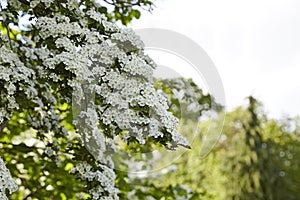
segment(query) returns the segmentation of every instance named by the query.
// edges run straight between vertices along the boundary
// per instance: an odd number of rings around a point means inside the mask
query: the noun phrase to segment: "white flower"
[[[78,2],[77,0],[68,0],[67,5],[69,10],[73,10],[77,8],[78,8],[79,3]]]
[[[30,6],[31,8],[35,8],[40,2],[40,0],[32,0],[34,1],[30,1]]]
[[[42,0],[40,1],[44,3],[46,8],[50,7],[54,0]]]
[[[135,47],[137,49],[143,49],[144,47],[144,45],[139,36],[135,34],[133,30],[131,29],[123,29],[119,32],[115,33],[111,35],[112,40],[116,40],[120,46],[126,47],[128,47],[124,49],[129,49],[133,48],[131,46]],[[126,46],[120,45],[122,44],[128,45]]]
[[[119,29],[117,25],[111,22],[106,21],[102,21],[102,25],[104,26],[105,30],[105,31],[110,32],[117,32]]]
[[[47,156],[51,157],[53,155],[53,151],[52,148],[48,147],[45,148],[45,154],[46,152]]]
[[[7,87],[7,85],[5,85],[5,86],[9,95],[13,95],[14,94],[16,90],[16,86],[11,82],[9,82]]]
[[[85,180],[89,181],[93,181],[95,180],[101,185],[99,185],[94,188],[90,190],[90,195],[91,193],[93,199],[99,199],[99,197],[103,197],[103,193],[106,191],[109,192],[109,196],[106,198],[118,199],[117,195],[118,191],[115,187],[114,185],[114,181],[116,178],[116,176],[113,170],[104,165],[98,165],[99,169],[102,171],[98,170],[93,170],[92,166],[88,164],[88,163],[84,161],[85,162],[80,162],[71,170],[71,174],[72,173],[78,172],[80,177]]]
[[[102,21],[106,21],[107,19],[104,14],[97,12],[96,12],[94,8],[92,9],[87,11],[87,13],[90,17],[96,21],[100,22],[101,23]]]

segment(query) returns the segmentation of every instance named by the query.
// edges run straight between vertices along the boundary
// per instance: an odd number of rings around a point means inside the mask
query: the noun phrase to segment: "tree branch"
[[[109,0],[103,0],[104,2],[110,5],[114,5],[114,3],[112,2],[107,1]]]
[[[7,21],[3,19],[2,21],[4,22],[2,23],[7,32],[8,39],[9,41],[9,45],[12,51],[12,44],[11,39],[9,34],[9,30],[8,23],[6,22]],[[2,13],[3,8],[0,0],[0,10]],[[4,14],[6,15],[5,11]]]
[[[9,30],[8,25],[4,24],[5,27],[7,31],[8,41],[9,39],[9,45],[11,49],[12,51],[13,49],[12,44],[10,36],[10,34]]]
[[[24,4],[28,6],[30,6],[30,2],[29,2],[25,0],[18,0],[19,2]]]

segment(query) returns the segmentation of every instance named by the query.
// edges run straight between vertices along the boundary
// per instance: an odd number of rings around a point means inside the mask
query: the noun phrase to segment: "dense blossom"
[[[177,79],[172,79],[156,80],[156,88],[163,91],[168,94],[171,98],[170,107],[172,111],[177,117],[195,120],[198,120],[198,117],[205,113],[210,115],[214,113],[207,113],[209,112],[221,110],[222,106],[214,101],[214,97],[209,94],[205,94],[191,79],[175,78]]]
[[[134,138],[141,144],[145,144],[148,137],[160,138],[164,145],[173,148],[179,145],[187,146],[188,142],[177,130],[179,120],[169,111],[168,100],[164,94],[154,89],[152,77],[155,64],[143,51],[143,43],[132,30],[120,28],[111,22],[107,21],[106,17],[95,8],[97,4],[81,6],[74,0],[63,3],[53,0],[35,0],[30,2],[30,7],[33,11],[36,21],[33,25],[34,32],[31,37],[21,36],[19,40],[7,40],[2,34],[1,41],[5,44],[0,49],[0,82],[4,84],[1,89],[0,123],[9,120],[14,112],[21,108],[29,108],[33,114],[27,117],[33,128],[38,130],[42,129],[45,134],[51,132],[61,134],[62,129],[56,107],[59,103],[72,101],[73,122],[84,146],[94,157],[96,161],[100,163],[94,171],[87,162],[79,163],[73,170],[83,179],[87,181],[97,181],[96,186],[90,192],[94,199],[117,199],[117,190],[114,183],[115,175],[113,169],[114,165],[109,150],[114,150],[114,144],[110,141],[118,135],[124,140]],[[47,146],[44,153],[50,157],[54,154],[54,150]],[[19,7],[18,1],[12,1],[8,6]],[[47,8],[47,13],[36,11],[41,7]],[[60,160],[59,153],[55,153],[57,159]],[[26,105],[20,105],[27,99]],[[65,93],[57,94],[62,89]]]
[[[86,162],[79,162],[71,171],[71,173],[78,173],[81,178],[85,180],[91,181],[95,181],[101,183],[102,187],[98,186],[90,190],[91,195],[92,193],[93,199],[118,199],[117,195],[118,191],[114,186],[114,181],[116,177],[114,171],[110,168],[104,165],[103,165],[99,167],[104,169],[102,172],[98,170],[93,170],[93,167]],[[108,194],[111,194],[107,197],[103,197],[102,198],[101,193],[105,191],[110,193]]]

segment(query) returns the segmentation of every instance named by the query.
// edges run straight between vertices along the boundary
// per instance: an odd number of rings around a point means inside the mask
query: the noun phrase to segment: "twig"
[[[30,2],[29,2],[25,0],[17,0],[20,2],[28,6],[30,6]]]
[[[9,45],[12,51],[13,47],[12,49],[12,44],[11,39],[9,33],[9,29],[7,24],[3,19],[3,24],[7,32],[8,37],[9,41]],[[0,0],[0,9],[2,10],[0,10],[2,13],[3,8]]]
[[[112,2],[106,1],[108,0],[102,0],[108,4],[113,5],[115,4]]]
[[[140,2],[131,3],[123,2],[117,2],[111,1],[113,2],[106,0],[102,0],[105,2],[110,5],[112,5],[120,8],[121,7],[127,7],[140,6],[142,7]],[[123,6],[118,6],[117,4],[121,5]],[[151,6],[150,7],[151,9]]]
[[[10,45],[11,50],[13,50],[12,43],[11,41],[10,34],[9,30],[8,25],[4,24],[6,25],[4,25],[7,31],[7,34],[9,42],[9,47]]]

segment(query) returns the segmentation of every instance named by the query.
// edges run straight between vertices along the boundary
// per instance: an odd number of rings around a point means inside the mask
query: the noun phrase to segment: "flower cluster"
[[[121,66],[124,71],[134,76],[136,75],[141,76],[143,76],[148,79],[146,80],[151,80],[151,79],[153,75],[153,67],[147,63],[144,59],[139,56],[135,54],[132,55],[121,60],[120,58],[121,64]]]
[[[172,108],[173,112],[178,113],[185,116],[190,115],[189,117],[196,117],[195,121],[199,117],[205,112],[209,110],[218,110],[220,107],[209,94],[205,94],[191,79],[186,80],[182,78],[177,78],[175,79],[168,79],[162,80],[162,84],[160,84],[159,89],[162,89],[166,91],[166,89],[162,88],[161,86],[169,88],[167,90],[168,92],[169,90],[172,101],[176,101],[180,103],[180,107],[173,105]]]
[[[118,199],[118,191],[114,186],[114,181],[116,177],[116,176],[113,170],[104,165],[99,165],[98,167],[103,170],[93,170],[93,167],[86,162],[79,162],[75,167],[71,169],[71,173],[76,173],[84,180],[86,180],[90,182],[96,182],[100,184],[90,190],[91,196],[92,194],[93,199],[109,199],[113,200],[114,199]],[[108,192],[110,195],[105,197],[103,194],[104,192]]]
[[[0,156],[0,199],[3,200],[9,199],[6,196],[6,190],[8,189],[10,194],[18,189],[17,183],[13,180],[9,171],[6,167],[4,163],[4,162]]]
[[[97,13],[93,7],[91,10],[87,11],[87,15],[89,15],[89,17],[100,23],[102,23],[102,21],[107,21],[107,19],[104,14],[102,14],[98,12]]]
[[[69,18],[65,16],[59,16],[55,19],[43,17],[37,21],[37,25],[41,37],[45,39],[50,35],[56,38],[55,43],[57,48],[62,48],[65,50],[56,54],[53,52],[51,57],[46,59],[44,63],[50,69],[55,69],[59,63],[63,63],[66,69],[76,74],[76,80],[69,80],[69,84],[75,92],[73,94],[77,103],[86,102],[85,94],[94,92],[100,96],[102,101],[102,106],[107,108],[99,110],[100,119],[105,125],[112,126],[116,125],[122,129],[129,130],[130,134],[138,139],[144,145],[146,137],[163,137],[163,128],[172,136],[172,143],[176,145],[188,145],[188,142],[176,130],[179,121],[168,111],[168,106],[167,99],[156,91],[152,82],[152,75],[154,66],[149,58],[145,60],[145,56],[142,51],[143,45],[138,36],[128,29],[122,30],[115,30],[110,37],[105,39],[102,37],[93,44],[89,41],[82,41],[81,46],[75,47],[73,42],[68,38],[71,36],[84,34],[89,36],[93,32],[85,27],[79,29],[79,25],[75,22],[70,22]],[[87,15],[95,17],[95,11],[91,11]],[[52,28],[55,27],[65,27],[64,31],[57,30],[60,28]],[[104,23],[105,18],[100,18],[99,23]],[[131,52],[132,48],[139,50]],[[151,134],[149,136],[148,130],[150,130]],[[87,84],[89,88],[83,86]],[[93,102],[89,104],[93,107]],[[144,113],[145,108],[148,113]],[[84,136],[87,141],[88,137]],[[152,127],[148,129],[147,126]],[[92,133],[96,131],[89,131]],[[156,123],[157,121],[162,123]]]
[[[114,41],[116,41],[119,46],[119,47],[123,48],[128,51],[134,50],[136,49],[140,50],[144,48],[144,44],[143,43],[140,39],[139,36],[134,33],[132,29],[121,29],[121,31],[119,32],[117,32],[111,35],[111,39]]]
[[[33,70],[26,67],[23,62],[20,61],[17,54],[16,54],[5,46],[0,47],[0,82],[2,82],[2,87],[0,95],[1,101],[2,99],[2,104],[0,108],[0,123],[7,119],[11,117],[12,113],[15,109],[19,109],[19,105],[15,97],[19,91],[23,91],[28,94],[29,97],[32,97],[31,93],[31,89],[34,88],[35,83],[31,80],[35,73]],[[5,106],[8,109],[1,108]]]
[[[47,8],[51,6],[51,4],[55,1],[53,0],[32,0],[34,1],[30,1],[30,7],[33,8],[34,8],[41,3],[43,3],[43,5]]]

